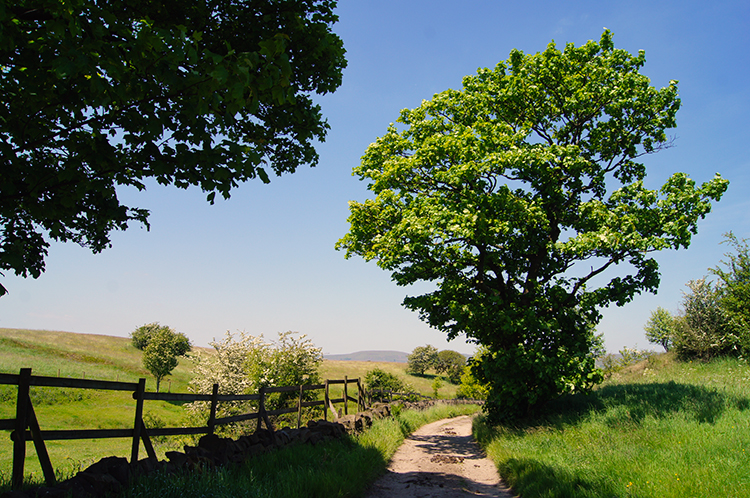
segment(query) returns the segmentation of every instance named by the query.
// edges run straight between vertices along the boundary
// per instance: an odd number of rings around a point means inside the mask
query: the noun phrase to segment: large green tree
[[[342,42],[331,30],[335,0],[114,0],[103,2],[92,0],[1,0],[0,5],[0,167],[0,270],[12,270],[16,275],[39,277],[44,270],[49,240],[73,241],[99,252],[109,245],[112,229],[125,229],[132,219],[147,225],[148,211],[120,204],[117,195],[118,185],[144,189],[148,177],[163,185],[200,186],[211,203],[218,192],[226,199],[237,184],[257,177],[268,183],[271,173],[294,172],[299,165],[318,163],[314,142],[324,139],[328,126],[310,95],[332,92],[340,85],[345,62]]]
[[[643,291],[655,292],[659,282],[658,263],[648,254],[662,249],[687,247],[701,220],[727,188],[728,182],[719,176],[699,186],[684,173],[674,173],[658,191],[644,186],[646,171],[639,158],[671,145],[665,131],[675,126],[675,115],[680,105],[676,81],[658,90],[640,70],[646,61],[643,51],[635,55],[614,47],[611,33],[605,30],[599,42],[591,41],[580,47],[569,44],[561,51],[552,42],[543,53],[527,54],[513,49],[508,60],[463,79],[463,89],[443,91],[414,109],[401,111],[398,125],[389,126],[385,135],[369,146],[354,173],[368,182],[376,198],[350,204],[350,230],[337,244],[349,256],[358,255],[377,262],[401,286],[423,281],[434,283],[434,291],[406,297],[403,304],[452,338],[462,334],[488,348],[474,368],[479,380],[491,386],[486,408],[494,420],[522,416],[559,394],[588,389],[601,378],[592,351],[601,308],[612,304],[623,305]]]

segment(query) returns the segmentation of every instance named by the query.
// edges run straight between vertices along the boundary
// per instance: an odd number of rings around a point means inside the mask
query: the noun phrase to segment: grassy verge
[[[745,363],[731,358],[707,363],[683,363],[675,361],[671,355],[661,355],[631,368],[611,379],[590,395],[569,397],[553,405],[546,416],[519,426],[488,427],[481,418],[475,424],[475,436],[498,466],[501,474],[515,492],[526,498],[545,497],[660,497],[750,497],[750,367]]]
[[[403,411],[393,418],[377,420],[369,430],[357,436],[313,446],[307,445],[294,446],[251,459],[241,466],[175,476],[157,475],[138,480],[126,494],[125,498],[181,498],[185,496],[238,497],[307,497],[311,498],[350,497],[361,495],[374,480],[385,471],[389,461],[406,436],[422,425],[437,420],[476,412],[479,408],[474,405],[439,405],[424,411]]]

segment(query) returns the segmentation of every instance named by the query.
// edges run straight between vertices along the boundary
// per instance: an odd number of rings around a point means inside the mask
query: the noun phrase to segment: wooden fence
[[[137,462],[141,442],[150,460],[156,461],[157,457],[150,439],[153,436],[212,434],[217,426],[242,421],[257,420],[257,429],[261,429],[263,424],[273,432],[273,427],[269,417],[297,412],[297,427],[301,424],[302,409],[308,407],[323,406],[326,420],[329,408],[336,419],[340,416],[334,404],[343,403],[343,414],[348,414],[348,401],[356,402],[360,412],[366,409],[366,396],[359,378],[338,380],[326,380],[324,384],[259,388],[258,394],[231,395],[218,395],[218,384],[213,385],[212,394],[172,393],[145,392],[146,378],[141,378],[138,383],[38,376],[31,376],[31,368],[24,368],[17,374],[0,374],[0,384],[18,386],[16,417],[11,419],[0,419],[0,430],[12,431],[10,437],[14,446],[13,453],[12,486],[17,489],[23,484],[26,441],[33,441],[47,486],[55,485],[55,474],[44,441],[110,438],[132,438],[131,465]],[[53,430],[41,430],[29,395],[31,386],[68,388],[132,392],[135,403],[134,427],[119,429]],[[146,429],[143,420],[143,408],[145,400],[155,400],[181,402],[210,401],[209,417],[206,426]],[[258,401],[258,412],[220,418],[216,417],[218,403],[230,401]],[[266,394],[299,392],[297,407],[272,410],[265,410]],[[324,390],[323,400],[302,401],[304,391]],[[343,384],[343,395],[339,398],[330,398],[329,385]],[[356,383],[357,397],[349,396],[347,386]]]

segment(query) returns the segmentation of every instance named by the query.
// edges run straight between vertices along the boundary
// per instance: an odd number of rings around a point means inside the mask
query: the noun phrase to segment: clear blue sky
[[[412,108],[446,88],[459,88],[463,76],[507,58],[513,47],[531,53],[542,51],[552,39],[560,46],[599,38],[605,26],[614,32],[615,46],[634,52],[645,49],[647,61],[644,71],[658,88],[678,79],[683,106],[679,112],[676,147],[646,158],[649,186],[656,189],[672,172],[683,171],[701,183],[719,172],[732,183],[726,195],[701,224],[690,250],[658,254],[663,280],[658,295],[643,295],[622,309],[607,309],[599,327],[611,352],[626,346],[648,347],[642,327],[657,305],[677,312],[686,281],[699,278],[719,262],[727,247],[718,245],[728,229],[741,237],[750,237],[750,160],[748,156],[750,99],[750,2],[742,1],[699,2],[680,0],[555,2],[343,0],[337,11],[341,20],[333,28],[344,40],[349,64],[338,92],[318,99],[331,126],[327,141],[319,147],[320,165],[272,180],[271,184],[245,183],[228,200],[209,205],[200,191],[150,186],[147,192],[120,191],[124,204],[151,209],[151,232],[134,225],[127,231],[113,234],[113,247],[96,256],[74,244],[52,244],[45,274],[37,280],[7,276],[2,280],[11,293],[0,299],[0,327],[58,330],[124,336],[143,323],[158,321],[187,334],[199,346],[237,329],[272,338],[281,330],[305,332],[327,354],[373,349],[410,350],[426,343],[471,354],[475,347],[459,339],[447,344],[442,333],[429,328],[399,305],[409,290],[395,286],[386,272],[360,259],[345,260],[333,245],[347,230],[347,200],[368,198],[366,186],[350,175],[366,147],[384,132],[402,108]]]

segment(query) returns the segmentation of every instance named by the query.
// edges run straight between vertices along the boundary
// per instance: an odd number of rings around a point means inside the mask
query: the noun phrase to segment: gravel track
[[[388,468],[387,473],[377,480],[365,496],[367,498],[406,498],[429,497],[440,498],[470,496],[501,498],[515,497],[501,481],[494,463],[486,457],[471,435],[472,416],[461,416],[454,418],[441,420],[425,425],[411,435],[396,452]]]

